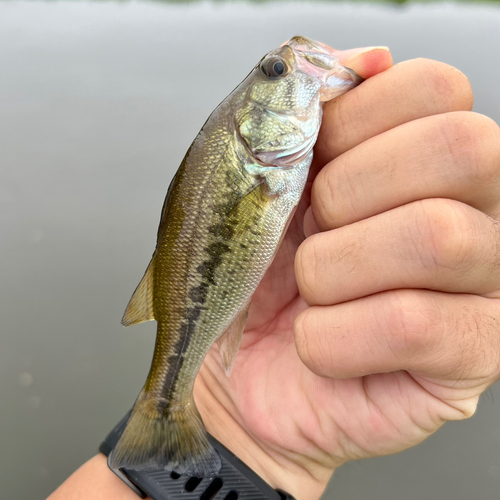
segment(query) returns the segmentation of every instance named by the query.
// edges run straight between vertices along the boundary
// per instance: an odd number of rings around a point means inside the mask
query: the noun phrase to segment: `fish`
[[[124,313],[122,324],[128,326],[152,320],[157,320],[157,334],[152,364],[146,381],[136,401],[125,429],[109,459],[111,469],[125,468],[135,470],[163,469],[201,477],[214,475],[221,469],[220,457],[211,444],[193,398],[194,381],[204,359],[213,344],[218,343],[223,367],[227,376],[231,373],[240,344],[252,296],[274,258],[304,190],[321,122],[323,103],[337,97],[360,84],[362,80],[354,71],[341,65],[330,47],[302,36],[297,36],[265,55],[236,89],[212,112],[188,150],[168,189],[161,215],[154,254]]]

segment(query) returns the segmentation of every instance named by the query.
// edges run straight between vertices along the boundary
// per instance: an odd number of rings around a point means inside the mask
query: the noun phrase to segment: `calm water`
[[[152,253],[160,209],[169,181],[190,143],[211,110],[226,96],[265,52],[298,32],[342,48],[372,45],[389,45],[397,61],[420,56],[443,60],[467,73],[476,92],[476,110],[500,121],[499,80],[500,8],[490,5],[384,5],[309,3],[226,4],[124,3],[0,3],[0,8],[0,310],[0,497],[11,500],[43,498],[72,471],[95,453],[101,439],[132,404],[148,371],[154,340],[154,324],[125,329],[120,326],[121,314]],[[338,471],[325,498],[349,500],[498,499],[500,495],[500,391],[497,385],[483,398],[476,415],[469,421],[450,424],[417,448],[396,456],[347,464]]]

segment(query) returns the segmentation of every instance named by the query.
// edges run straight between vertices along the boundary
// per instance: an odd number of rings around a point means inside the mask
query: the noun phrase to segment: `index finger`
[[[397,64],[373,76],[354,89],[336,99],[325,104],[322,124],[315,148],[315,158],[314,162],[316,170],[341,154],[370,138],[404,123],[431,115],[455,111],[467,111],[472,109],[473,99],[468,80],[460,71],[444,63],[422,59],[416,59]],[[351,61],[344,61],[339,52],[339,61],[358,72],[366,67],[370,68],[368,61],[362,57]],[[356,63],[361,67],[355,70]]]

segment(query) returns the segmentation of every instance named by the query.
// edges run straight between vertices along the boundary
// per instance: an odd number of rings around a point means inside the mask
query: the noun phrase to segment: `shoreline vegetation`
[[[391,4],[395,5],[414,4],[439,4],[484,5],[493,5],[498,4],[500,7],[500,0],[314,0],[318,3],[346,3],[369,4]],[[311,0],[148,0],[158,3],[182,4],[187,3],[192,4],[205,2],[216,3],[250,3],[254,4],[275,3],[285,2],[302,3],[306,3]],[[136,0],[118,0],[119,3],[126,3]],[[106,0],[91,0],[97,2],[108,1]]]

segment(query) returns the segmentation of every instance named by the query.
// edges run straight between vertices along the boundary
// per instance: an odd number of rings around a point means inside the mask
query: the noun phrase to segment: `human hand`
[[[500,377],[500,272],[500,190],[500,129],[488,118],[470,112],[473,97],[467,79],[457,70],[441,63],[425,60],[408,61],[389,69],[390,54],[379,50],[352,59],[352,54],[340,55],[341,62],[366,77],[387,69],[326,106],[309,186],[276,259],[255,294],[241,348],[230,380],[224,376],[216,349],[209,353],[198,378],[195,393],[207,429],[271,484],[291,492],[298,500],[319,498],[334,468],[349,460],[397,452],[423,441],[446,421],[467,418],[473,414],[480,394]],[[303,242],[303,226],[310,237]]]

